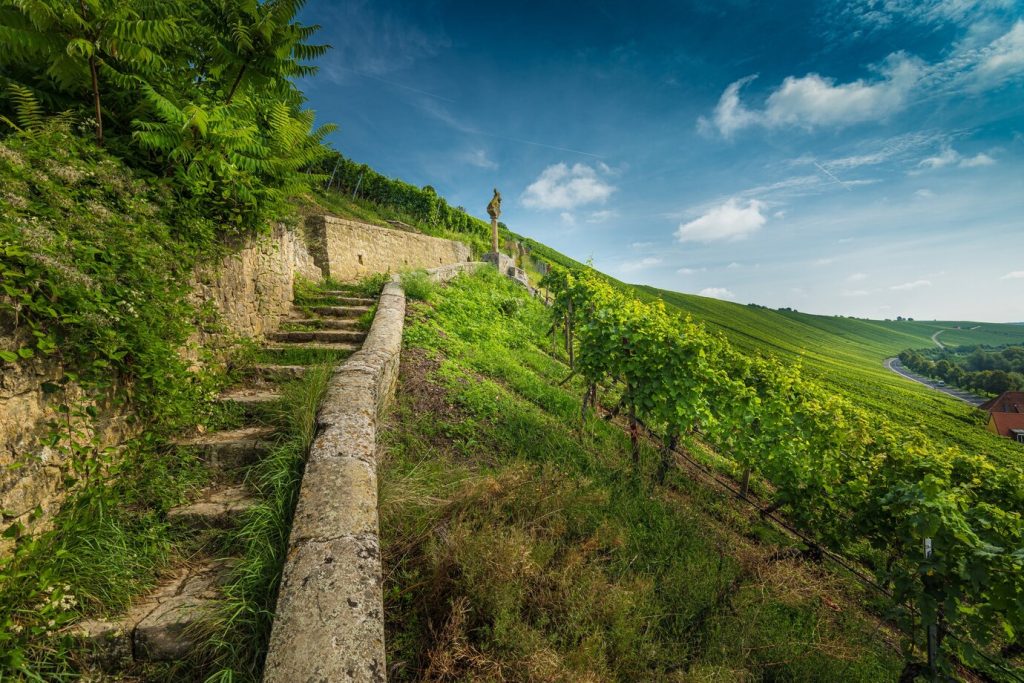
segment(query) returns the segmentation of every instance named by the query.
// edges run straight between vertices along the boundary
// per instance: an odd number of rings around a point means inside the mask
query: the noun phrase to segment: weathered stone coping
[[[393,396],[398,375],[406,299],[398,276],[383,289],[373,323],[362,348],[347,359],[332,377],[318,415],[318,433],[312,445],[300,489],[265,666],[264,681],[274,683],[335,681],[386,682],[382,582],[377,501],[376,438],[379,418]],[[438,267],[427,271],[435,281],[444,282],[484,264],[471,262]]]

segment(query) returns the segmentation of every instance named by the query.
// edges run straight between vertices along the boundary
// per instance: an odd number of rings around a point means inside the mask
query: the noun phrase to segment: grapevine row
[[[932,442],[916,430],[859,407],[802,376],[800,369],[767,357],[739,354],[723,339],[691,320],[670,314],[661,302],[646,304],[616,289],[592,273],[555,270],[541,283],[552,291],[554,319],[565,326],[575,369],[588,383],[584,401],[593,401],[594,386],[615,382],[623,387],[620,407],[631,418],[663,433],[665,444],[674,444],[681,434],[696,432],[745,472],[761,475],[776,490],[772,507],[784,509],[791,520],[827,548],[865,560],[900,605],[916,605],[922,622],[960,631],[980,645],[1019,646],[1024,628],[1024,488],[1017,472],[996,467],[983,456]],[[657,475],[663,477],[672,451],[666,447]],[[934,554],[925,557],[924,539],[931,539]],[[904,610],[901,618],[908,622],[913,616]]]

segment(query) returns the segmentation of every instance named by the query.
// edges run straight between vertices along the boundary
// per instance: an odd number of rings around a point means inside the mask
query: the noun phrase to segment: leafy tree
[[[111,90],[123,92],[136,88],[146,75],[158,72],[168,66],[160,51],[180,40],[182,34],[177,19],[171,14],[177,3],[145,0],[3,0],[0,4],[0,63],[13,71],[15,81],[36,91],[47,101],[59,107],[80,106],[85,98],[90,99],[97,141],[102,145],[104,141],[104,91]]]
[[[315,25],[306,26],[293,21],[306,0],[208,0],[204,17],[208,24],[212,38],[211,50],[212,62],[211,73],[227,86],[224,103],[230,104],[244,82],[251,87],[269,88],[281,95],[292,96],[295,92],[283,85],[282,80],[312,75],[317,69],[303,63],[321,56],[330,48],[326,45],[312,45],[306,42],[320,27]]]

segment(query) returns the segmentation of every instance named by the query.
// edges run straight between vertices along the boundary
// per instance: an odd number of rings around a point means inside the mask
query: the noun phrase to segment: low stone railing
[[[398,376],[406,300],[398,275],[383,289],[371,329],[361,349],[348,358],[332,377],[318,416],[318,432],[309,453],[293,523],[264,673],[266,683],[291,683],[297,681],[386,681],[382,579],[377,501],[376,453],[378,422],[394,394]],[[444,282],[485,264],[469,262],[438,267],[427,271],[435,281]]]

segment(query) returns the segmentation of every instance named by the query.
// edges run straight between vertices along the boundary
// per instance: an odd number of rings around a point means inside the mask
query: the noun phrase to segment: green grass
[[[649,485],[659,454],[643,443],[639,473],[632,464],[628,437],[617,427],[591,415],[581,423],[579,381],[559,385],[569,372],[547,337],[547,311],[510,283],[487,271],[436,290],[429,304],[412,304],[397,405],[386,427],[379,477],[388,649],[392,680],[692,681],[733,680],[895,680],[902,662],[871,618],[856,607],[864,596],[822,568],[771,558],[787,542],[756,519],[743,515],[731,501],[677,473],[664,488]]]

